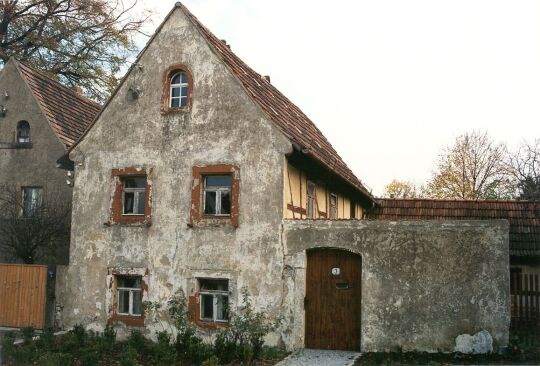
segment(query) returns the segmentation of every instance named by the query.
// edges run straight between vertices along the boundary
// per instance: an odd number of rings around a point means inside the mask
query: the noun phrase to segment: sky
[[[258,73],[271,76],[271,83],[305,112],[321,130],[358,178],[376,195],[381,195],[385,187],[393,178],[423,184],[431,176],[442,148],[452,144],[457,136],[470,131],[487,131],[495,141],[507,143],[511,150],[525,140],[540,138],[540,1],[536,0],[343,0],[337,1],[293,0],[184,0],[183,4],[220,39],[226,39],[233,51]],[[174,1],[141,0],[140,6],[154,11],[154,22],[147,25],[146,31],[151,34],[174,5]]]

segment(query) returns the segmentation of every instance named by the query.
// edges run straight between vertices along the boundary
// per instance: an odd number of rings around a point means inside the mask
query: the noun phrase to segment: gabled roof
[[[307,116],[268,81],[252,69],[233,53],[230,48],[213,34],[182,4],[176,3],[199,30],[217,54],[241,83],[251,98],[266,114],[275,125],[293,142],[306,149],[307,153],[364,194],[369,199],[373,201],[373,197],[345,163],[322,133]]]
[[[375,207],[367,214],[370,219],[399,221],[404,220],[481,220],[508,219],[510,226],[509,238],[510,244],[510,254],[518,256],[540,255],[540,201],[514,201],[492,200],[443,200],[421,199],[380,199]]]
[[[82,135],[97,115],[102,106],[84,97],[67,87],[24,64],[18,61],[13,60],[22,78],[26,82],[44,114],[49,124],[56,135],[66,148],[71,147]]]

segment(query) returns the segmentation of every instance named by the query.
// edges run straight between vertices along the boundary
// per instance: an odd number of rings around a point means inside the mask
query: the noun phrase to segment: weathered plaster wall
[[[178,7],[139,60],[141,68],[135,67],[84,140],[70,155],[76,163],[71,254],[66,283],[58,287],[63,309],[63,323],[67,327],[79,322],[96,329],[105,326],[112,305],[107,280],[108,268],[143,268],[148,270],[148,289],[144,300],[157,301],[164,305],[171,294],[181,287],[190,296],[196,289],[196,278],[229,278],[233,308],[238,299],[239,290],[246,285],[255,304],[259,308],[269,306],[275,315],[284,283],[280,282],[283,256],[279,238],[279,226],[282,218],[284,154],[292,149],[288,141],[250,100],[238,82],[212,51]],[[193,165],[232,164],[240,168],[239,228],[227,223],[189,227]],[[109,220],[112,192],[111,169],[135,166],[152,168],[152,226],[104,225]],[[191,111],[161,115],[162,75],[169,66],[180,63],[188,65],[193,77],[193,102]],[[129,87],[139,87],[143,92],[137,100],[129,99]],[[162,327],[147,320],[147,333]]]
[[[473,334],[483,329],[489,331],[497,345],[504,346],[508,343],[509,307],[508,223],[504,220],[492,221],[454,221],[444,222],[422,221],[411,222],[353,221],[284,221],[283,236],[288,291],[286,303],[289,307],[284,313],[291,328],[288,333],[296,347],[303,347],[304,317],[303,303],[305,288],[306,249],[322,247],[341,248],[362,255],[361,351],[376,351],[395,350],[400,346],[404,350],[453,351],[455,337],[464,333]]]
[[[14,62],[8,62],[0,74],[0,102],[7,110],[6,117],[0,117],[0,186],[5,184],[19,188],[26,186],[40,186],[44,188],[44,194],[48,191],[54,192],[54,196],[71,203],[72,189],[65,183],[66,177],[66,172],[56,168],[56,160],[65,153],[65,148],[52,130],[32,95],[30,90],[21,77]],[[15,148],[17,123],[22,120],[26,120],[30,124],[32,148]],[[64,258],[58,258],[62,264],[67,260],[67,248],[59,253]],[[12,258],[3,258],[0,250],[0,260],[12,260]],[[9,96],[5,99],[5,91]]]

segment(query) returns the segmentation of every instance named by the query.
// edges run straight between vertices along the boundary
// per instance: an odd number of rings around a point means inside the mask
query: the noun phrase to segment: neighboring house
[[[278,91],[269,81],[241,61],[224,41],[217,38],[178,2],[157,30],[83,137],[68,150],[74,167],[72,234],[69,265],[59,272],[57,284],[58,307],[62,309],[60,322],[66,327],[80,323],[98,331],[108,323],[116,326],[120,336],[130,327],[141,327],[148,336],[163,327],[143,311],[144,301],[164,303],[178,290],[182,290],[188,301],[190,319],[202,334],[210,336],[227,325],[229,309],[236,310],[241,304],[241,289],[246,288],[256,309],[265,309],[271,319],[283,318],[283,325],[266,339],[270,344],[303,347],[376,350],[393,349],[452,350],[456,335],[478,329],[488,329],[501,346],[508,342],[508,293],[503,284],[508,281],[507,222],[501,221],[478,223],[391,223],[360,221],[376,201],[307,116]],[[469,256],[465,261],[453,255],[457,246]],[[456,243],[459,235],[468,235],[467,247]],[[462,282],[460,297],[449,286]]]
[[[100,106],[39,72],[11,58],[0,72],[0,186],[7,185],[19,190],[23,208],[20,216],[30,215],[33,206],[45,199],[48,191],[55,190],[55,198],[71,203],[72,189],[66,183],[66,173],[56,168],[56,159],[65,153],[82,134],[99,111]],[[62,258],[57,258],[60,263],[67,262],[68,248],[66,244],[62,253],[56,253]],[[0,251],[0,261],[17,261],[4,251]]]

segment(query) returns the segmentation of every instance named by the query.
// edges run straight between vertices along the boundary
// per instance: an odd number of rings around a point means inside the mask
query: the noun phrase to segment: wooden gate
[[[525,274],[517,272],[511,272],[511,325],[510,329],[511,335],[519,338],[521,344],[530,346],[540,345],[540,286],[538,274]]]
[[[46,291],[47,273],[47,266],[39,265],[0,264],[0,326],[21,328],[22,327],[31,326],[37,329],[43,329],[45,320]]]
[[[305,347],[310,348],[344,350],[360,350],[361,289],[361,257],[347,251],[331,249],[320,249],[307,252],[305,315]]]

